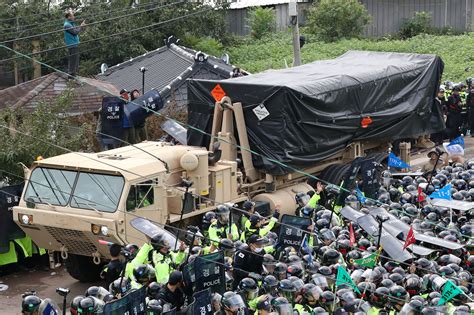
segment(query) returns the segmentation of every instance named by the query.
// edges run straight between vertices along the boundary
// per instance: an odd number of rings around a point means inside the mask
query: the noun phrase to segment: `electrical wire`
[[[43,140],[24,132],[2,125],[0,127],[8,129],[13,132],[17,132],[23,135],[29,136],[36,140],[40,141],[46,144],[54,146],[68,152],[80,155],[87,158],[92,160],[112,167],[123,171],[123,169],[105,162],[96,159],[73,151],[67,148],[60,146],[48,141]],[[148,154],[153,157],[157,157],[149,152],[145,151],[137,146],[129,143],[120,139],[104,133],[99,133],[99,134],[110,137],[123,142],[123,143],[131,145],[133,148],[138,149]],[[188,231],[176,227],[151,220],[147,219],[151,222],[162,226],[165,228],[174,229],[183,232],[188,233]],[[275,222],[282,226],[286,226],[301,231],[306,234],[311,234],[313,233],[293,226],[288,224],[284,224],[280,222]],[[407,263],[401,262],[385,256],[379,255],[384,259],[408,265],[411,265]],[[232,206],[231,208],[247,215],[251,213],[242,209]],[[136,217],[143,218],[143,217],[134,214],[117,209],[117,211],[122,212],[127,215],[132,215]],[[430,273],[440,275],[442,275],[432,270],[416,267],[419,269],[430,272]],[[130,171],[126,171],[134,175],[145,179],[149,179],[142,175]],[[56,190],[62,193],[65,193],[71,196],[73,195],[66,192],[62,192],[58,189],[53,188],[53,187],[40,184],[51,189]],[[209,198],[204,198],[214,203],[215,204],[220,204],[216,201]],[[202,198],[202,196],[195,194],[190,193],[195,197]],[[447,276],[447,278],[459,280],[459,278]],[[168,188],[177,189],[176,187],[166,186]],[[19,177],[17,174],[9,173],[15,176]],[[363,251],[363,252],[371,253],[367,251]],[[210,240],[214,242],[217,240]],[[29,178],[28,181],[32,182]],[[226,203],[220,203],[221,205]],[[473,282],[468,284],[474,284]],[[10,173],[4,170],[3,171]],[[100,205],[100,203],[96,203]]]
[[[183,2],[185,1],[181,0],[180,1],[165,5],[156,7],[149,9],[137,12],[135,12],[119,16],[93,22],[85,25],[87,27],[119,19],[126,17],[132,16],[143,13],[170,6],[180,3],[185,3]],[[64,28],[62,28],[57,30],[36,34],[27,36],[13,39],[0,42],[0,44],[4,44],[35,38],[53,34],[60,32],[65,32]],[[82,27],[80,26],[75,26],[78,27]]]
[[[20,33],[34,29],[35,29],[41,26],[43,27],[46,26],[53,26],[62,21],[64,21],[64,17],[63,17],[52,20],[48,20],[47,22],[38,22],[30,24],[23,25],[7,28],[0,30],[0,32],[12,29],[17,29],[20,27],[21,29],[10,33],[3,36],[10,36],[11,34]],[[157,4],[150,1],[150,3],[124,8],[111,10],[97,14],[81,14],[76,16],[77,19],[88,19],[99,16],[111,14],[119,12],[128,11],[145,7],[147,7]],[[89,6],[84,8],[90,9]]]
[[[114,33],[109,35],[88,40],[80,42],[79,46],[83,44],[118,36],[139,31],[150,28],[156,27],[189,17],[215,10],[214,8],[207,8],[209,9],[202,10],[187,14],[174,18],[159,22],[148,25],[134,29],[117,33]],[[14,50],[0,43],[0,47],[6,48],[6,49],[21,55],[22,56],[17,56],[5,59],[0,60],[0,63],[2,63],[17,59],[23,57],[29,57],[47,52],[55,51],[56,50],[65,48],[69,47],[66,45],[60,46],[40,51],[32,53],[25,54]],[[43,63],[43,65],[51,68],[52,67]]]
[[[265,156],[248,148],[231,142],[225,139],[223,139],[217,136],[214,136],[200,129],[182,122],[178,121],[173,118],[154,110],[146,108],[141,104],[136,103],[132,101],[132,103],[140,107],[144,108],[153,113],[161,117],[163,117],[179,124],[216,139],[220,141],[224,142],[241,149],[241,150],[245,150],[257,156],[259,156],[277,164],[292,170],[305,176],[319,181],[327,185],[335,185],[327,181],[323,180],[312,174],[310,174],[297,168],[286,165],[279,161]],[[49,65],[40,62],[35,59],[35,62],[39,63],[53,70],[71,77],[74,78],[74,77],[64,72]],[[33,59],[25,55],[10,48],[0,44],[0,48],[2,46],[7,49],[14,52],[19,55],[28,58]],[[401,210],[395,209],[391,209],[405,214],[412,217],[414,216]],[[365,199],[371,200],[377,204],[382,204],[380,201],[369,198]],[[341,191],[352,193],[350,190],[340,187]],[[107,93],[109,93],[104,89],[99,87],[95,87],[98,89]],[[474,238],[470,236],[461,234],[463,236],[470,239]],[[237,211],[241,211],[240,209],[236,209]],[[75,79],[81,80],[76,77]],[[427,221],[425,222],[431,223]]]

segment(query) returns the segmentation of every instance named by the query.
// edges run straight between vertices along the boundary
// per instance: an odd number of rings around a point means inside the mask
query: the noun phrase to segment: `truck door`
[[[166,198],[163,198],[163,194],[167,193],[157,184],[158,180],[149,180],[131,185],[127,196],[125,212],[126,230],[126,242],[141,245],[145,239],[145,236],[130,225],[130,221],[138,217],[142,217],[147,219],[154,223],[166,223]]]

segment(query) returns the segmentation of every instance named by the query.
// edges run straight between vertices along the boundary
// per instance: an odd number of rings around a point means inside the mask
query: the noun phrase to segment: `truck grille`
[[[98,249],[96,248],[84,232],[80,231],[66,229],[47,226],[46,225],[46,229],[56,241],[62,244],[67,248],[69,253],[81,255],[89,256]]]

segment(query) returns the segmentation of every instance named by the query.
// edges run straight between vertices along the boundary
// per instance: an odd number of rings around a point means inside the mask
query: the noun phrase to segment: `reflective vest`
[[[243,232],[242,233],[240,239],[242,242],[246,242],[247,238],[254,234],[258,234],[261,238],[262,237],[266,235],[272,230],[275,225],[277,221],[277,219],[273,217],[272,217],[268,223],[263,227],[259,228],[251,228],[251,226],[250,221],[248,221]]]
[[[141,264],[146,264],[151,263],[155,269],[156,277],[156,281],[160,284],[166,284],[168,281],[169,275],[179,264],[183,262],[186,256],[185,252],[173,252],[171,251],[164,255],[161,253],[153,249],[152,245],[145,243],[140,249],[136,256],[133,260],[131,264],[133,265],[131,272],[133,276],[133,267],[137,266]],[[151,262],[150,259],[150,251],[151,253]]]
[[[232,224],[230,232],[229,233],[229,229],[228,225],[223,226],[217,221],[216,221],[212,223],[211,224],[208,230],[209,238],[214,244],[216,246],[218,246],[221,239],[226,238],[227,238],[228,234],[232,234],[232,241],[237,241],[239,238],[239,232],[237,227],[235,223]]]

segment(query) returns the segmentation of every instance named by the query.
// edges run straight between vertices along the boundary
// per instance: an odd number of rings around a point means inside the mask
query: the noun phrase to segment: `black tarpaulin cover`
[[[211,91],[218,83],[233,102],[242,102],[251,149],[265,156],[296,168],[308,167],[329,157],[356,140],[385,139],[392,140],[432,133],[445,129],[442,115],[434,100],[444,65],[439,57],[431,55],[354,51],[350,51],[335,59],[318,61],[293,68],[268,71],[252,75],[220,81],[188,80],[188,123],[193,127],[188,132],[188,145],[209,146],[209,137],[195,129],[200,129],[211,133],[214,102]],[[268,160],[254,156],[254,166],[270,174],[284,174],[292,171]]]

